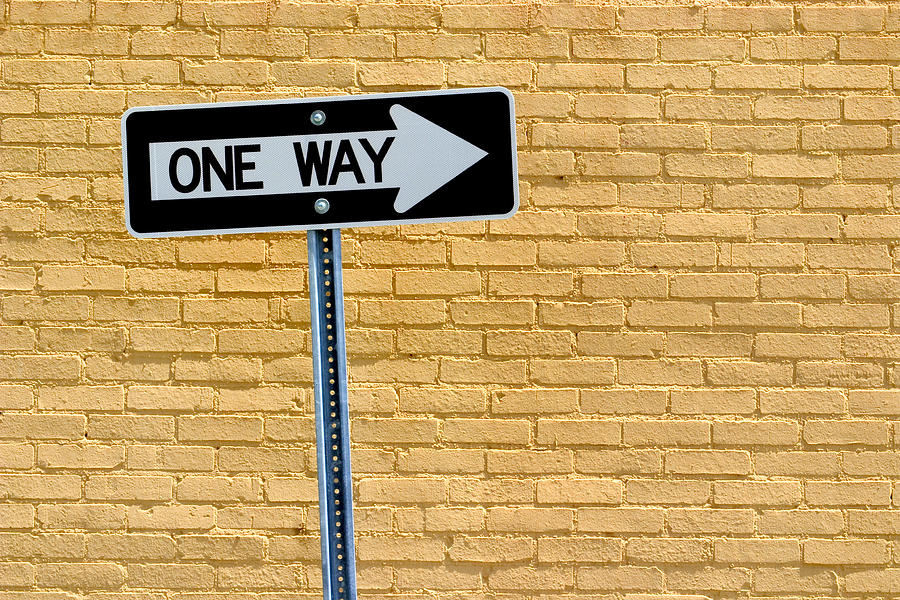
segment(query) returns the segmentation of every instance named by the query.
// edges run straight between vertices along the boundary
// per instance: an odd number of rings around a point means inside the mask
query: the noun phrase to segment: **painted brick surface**
[[[304,233],[136,242],[124,231],[118,117],[131,106],[500,84],[516,95],[522,211],[509,221],[357,229],[344,233],[360,589],[365,598],[604,598],[626,600],[769,598],[889,598],[900,593],[900,115],[900,5],[761,4],[757,5],[418,4],[235,1],[5,0],[0,50],[0,594],[4,600],[277,600],[315,598],[321,589]]]

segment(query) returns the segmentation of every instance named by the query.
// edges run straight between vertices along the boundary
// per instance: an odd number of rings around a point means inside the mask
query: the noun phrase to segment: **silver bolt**
[[[316,110],[311,113],[310,119],[311,123],[317,126],[324,124],[326,117],[325,113],[321,110]]]
[[[314,210],[319,214],[325,214],[330,208],[330,204],[328,200],[324,198],[320,198],[315,201],[314,206]]]

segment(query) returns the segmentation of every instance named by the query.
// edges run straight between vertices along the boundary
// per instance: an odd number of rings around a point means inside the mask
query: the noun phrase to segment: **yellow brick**
[[[0,93],[0,109],[6,114],[28,114],[34,112],[36,104],[33,92],[18,90],[2,90]]]
[[[396,6],[359,6],[359,23],[361,27],[372,28],[430,29],[437,24],[439,11],[436,7],[408,5]]]
[[[256,86],[264,84],[267,79],[267,64],[262,61],[218,61],[199,64],[194,64],[190,62],[183,62],[182,67],[185,82],[189,84],[208,85],[237,85]]]
[[[799,482],[785,481],[717,481],[714,485],[714,502],[718,505],[750,505],[773,506],[791,506],[799,504],[801,496],[801,489]]]
[[[718,324],[734,326],[767,326],[795,327],[801,325],[801,308],[800,304],[767,302],[751,303],[729,303],[724,302],[715,304],[716,320]]]
[[[586,173],[593,175],[617,177],[632,176],[643,176],[648,177],[660,174],[660,160],[657,155],[644,153],[633,152],[613,154],[607,153],[591,152],[584,155]]]
[[[368,63],[360,65],[359,71],[359,79],[362,86],[376,88],[404,85],[410,87],[441,86],[444,80],[444,69],[441,64],[431,63]]]
[[[843,276],[839,275],[762,275],[759,280],[760,290],[760,297],[786,299],[796,298],[811,299],[815,298],[832,299],[839,299],[845,297],[847,286]]]
[[[211,2],[202,2],[188,1],[182,6],[181,17],[186,24],[193,25],[220,26],[245,25],[253,25],[266,20],[267,8],[264,2],[250,1],[239,1],[227,6]]]
[[[8,326],[10,327],[0,327],[0,348],[9,351],[33,351],[35,347],[35,339],[34,332],[27,327]]]
[[[698,155],[680,154],[669,154],[665,160],[666,172],[670,175],[689,178],[742,178],[750,174],[746,156],[730,154],[702,154]]]
[[[586,85],[592,88],[621,88],[624,83],[624,72],[621,66],[613,65],[551,64],[538,66],[537,83],[543,88],[551,89],[556,88],[580,88]]]
[[[249,477],[217,477],[192,475],[184,478],[177,485],[177,498],[182,501],[191,502],[257,502],[262,499],[261,484],[258,479]]]
[[[188,559],[201,560],[227,560],[231,561],[246,560],[259,560],[263,557],[264,539],[260,536],[221,536],[188,535],[177,538],[178,553]]]
[[[485,563],[503,563],[531,558],[535,552],[535,541],[529,538],[519,537],[472,537],[456,536],[448,549],[449,555],[454,561]]]
[[[741,96],[695,96],[674,94],[666,98],[665,109],[665,116],[680,120],[698,120],[702,119],[727,120],[749,120],[751,111],[751,101],[749,97]],[[713,148],[717,148],[716,135],[712,135]],[[709,129],[714,133],[718,129],[730,129],[713,126]]]
[[[619,423],[599,421],[551,419],[539,419],[537,426],[536,442],[543,445],[556,446],[577,446],[590,444],[601,445],[615,445],[619,443],[621,438]],[[541,494],[541,485],[539,482],[538,489],[539,503]]]
[[[793,127],[775,126],[712,126],[711,131],[712,148],[718,149],[735,150],[789,150],[797,148],[797,129]],[[742,187],[748,190],[756,188],[765,189],[765,186],[733,186],[737,188]]]
[[[501,532],[550,532],[554,531],[563,532],[573,531],[574,510],[564,508],[539,508],[529,507],[517,508],[497,507],[488,509],[487,518],[487,530]]]
[[[798,67],[767,65],[728,65],[715,68],[715,87],[723,89],[771,89],[782,90],[797,89],[801,88],[802,72]]]
[[[706,9],[706,24],[709,29],[719,31],[790,31],[793,27],[793,12],[790,6],[749,6],[745,7],[731,6],[725,7],[711,6]]]
[[[611,274],[586,274],[582,276],[582,290],[585,295],[590,297],[655,298],[665,298],[667,291],[667,279],[665,275],[655,274],[609,273]]]
[[[799,188],[795,185],[774,185],[738,184],[736,185],[714,185],[713,190],[713,206],[717,208],[793,208],[799,205],[800,199]]]
[[[49,29],[46,36],[45,47],[49,52],[61,54],[110,55],[127,55],[128,41],[128,35],[121,31],[87,30]]]
[[[662,472],[662,453],[657,450],[647,449],[618,451],[614,450],[582,450],[576,451],[576,470],[580,473],[597,473],[607,475],[646,474],[658,474]],[[629,412],[623,410],[622,413]]]
[[[283,32],[271,33],[255,31],[229,30],[223,30],[221,36],[221,55],[256,56],[300,57],[305,56],[307,48],[307,37],[300,34]]]
[[[360,501],[365,502],[415,504],[421,503],[425,504],[440,503],[447,497],[447,482],[438,480],[421,478],[395,478],[393,479],[362,479],[359,484],[359,491]]]
[[[851,126],[833,125],[829,126],[812,126],[802,127],[802,148],[816,150],[849,149],[875,149],[884,148],[887,144],[887,133],[882,127],[861,125]]]
[[[837,269],[885,270],[890,268],[890,260],[885,247],[878,245],[864,245],[848,246],[840,244],[810,244],[808,251],[808,261],[811,267],[819,267]]]
[[[0,147],[0,158],[9,171],[28,172],[32,172],[37,171],[38,157],[36,149],[30,148],[6,147]]]
[[[473,572],[471,568],[452,566],[439,566],[430,565],[426,567],[401,567],[397,569],[397,584],[400,589],[422,589],[426,587],[438,590],[462,590],[478,588],[482,585],[480,572]],[[390,587],[390,577],[381,585],[382,589]]]
[[[818,238],[835,239],[840,237],[841,219],[835,215],[821,215],[810,214],[806,215],[760,215],[756,217],[754,224],[754,234],[757,239],[765,239],[769,238],[776,239],[813,239]]]
[[[0,406],[4,409],[17,410],[28,410],[33,404],[34,396],[33,392],[27,385],[11,384],[5,384],[0,387]]]
[[[641,332],[617,333],[582,332],[578,334],[577,348],[580,355],[612,356],[653,357],[663,350],[663,336],[658,333],[645,333]]]
[[[786,535],[802,533],[820,534],[825,535],[840,533],[844,528],[843,516],[839,511],[831,510],[768,510],[763,512],[760,519],[760,531],[767,534]]]
[[[701,37],[687,36],[661,38],[660,44],[660,58],[664,61],[716,60],[721,61],[741,61],[744,57],[745,46],[742,40],[738,38],[705,36]]]
[[[309,39],[310,49],[310,57],[317,58],[351,57],[356,58],[389,58],[392,54],[392,41],[388,36],[377,34],[312,34]]]
[[[58,587],[71,589],[84,588],[96,590],[105,590],[116,589],[122,586],[125,580],[125,572],[124,567],[111,563],[98,562],[83,565],[60,563],[46,563],[36,570],[35,579],[36,584],[43,587]]]
[[[528,7],[523,4],[515,5],[486,7],[460,6],[446,6],[442,12],[444,27],[451,29],[520,29],[526,26],[529,15]]]
[[[715,558],[717,562],[742,563],[795,563],[800,561],[800,543],[795,540],[782,539],[760,540],[756,539],[736,540],[715,540]]]
[[[128,468],[142,470],[183,471],[213,471],[215,458],[214,450],[210,448],[184,448],[144,445],[133,445],[128,448],[126,459]]]
[[[350,17],[356,13],[352,5],[333,5],[316,3],[292,2],[286,2],[275,7],[271,16],[271,24],[277,26],[314,26],[318,28],[340,28],[350,25]]]
[[[665,514],[663,510],[631,507],[613,508],[605,508],[587,507],[578,509],[578,528],[580,532],[633,533],[657,533],[662,532]]]
[[[663,587],[663,573],[658,567],[624,566],[600,567],[579,567],[576,576],[576,587],[580,589],[605,591],[622,589],[629,590],[640,590],[661,591]]]
[[[8,118],[3,121],[4,128],[1,135],[3,141],[34,143],[84,143],[86,139],[85,121],[73,119],[52,119]]]
[[[835,119],[839,118],[840,108],[839,103],[833,98],[822,96],[766,96],[757,100],[754,107],[754,115],[758,118],[767,119],[790,120],[797,119],[818,120]]]
[[[835,452],[775,452],[763,454],[756,456],[755,468],[758,473],[766,475],[771,475],[801,477],[807,477],[811,476],[822,477],[836,476],[840,473],[839,460],[839,454]]]
[[[851,541],[835,540],[806,540],[803,546],[803,562],[809,564],[852,564],[856,565],[871,564],[887,564],[890,554],[885,540],[855,540]]]
[[[498,296],[525,296],[532,295],[534,289],[542,289],[545,296],[565,296],[570,294],[574,286],[574,279],[572,275],[567,273],[513,273],[500,271],[488,273],[488,293]]]
[[[282,85],[316,86],[325,87],[339,87],[351,85],[355,82],[356,73],[355,66],[351,63],[320,61],[313,62],[280,62],[272,65],[271,73],[275,84]]]
[[[552,28],[600,29],[614,29],[615,17],[615,6],[584,6],[562,5],[544,5],[536,7],[537,11],[533,18],[536,24]]]
[[[94,19],[96,23],[104,25],[119,25],[164,26],[174,24],[177,8],[178,7],[141,0],[134,1],[130,0],[97,0]]]
[[[820,570],[808,571],[793,567],[786,567],[782,568],[758,568],[755,587],[759,590],[770,592],[799,592],[826,593],[833,591],[834,583],[827,573]]]
[[[660,101],[657,97],[647,94],[588,94],[577,97],[575,111],[578,116],[589,118],[607,118],[616,120],[630,118],[658,118],[660,114]]]
[[[566,58],[568,54],[568,37],[565,33],[522,34],[488,33],[485,38],[485,56],[490,59],[499,58],[516,58],[524,56],[541,59]]]
[[[807,503],[814,506],[846,506],[859,505],[888,506],[890,489],[883,481],[815,481],[807,483],[805,493]]]
[[[400,395],[399,402],[401,410],[405,412],[418,413],[478,413],[484,411],[486,406],[485,392],[475,389],[454,389],[446,390],[432,389],[424,390],[409,388],[405,388]]]
[[[447,76],[448,85],[457,86],[501,85],[508,87],[523,87],[531,83],[533,79],[533,68],[530,63],[520,62],[507,62],[496,61],[489,63],[452,63],[448,65]],[[470,6],[464,8],[471,10]]]
[[[851,390],[849,394],[849,406],[851,414],[896,414],[900,409],[897,408],[897,395],[896,390]]]
[[[842,7],[817,7],[809,6],[799,8],[799,22],[804,31],[878,31],[882,30],[885,14],[884,8],[875,6],[862,8],[858,10],[849,11]]]
[[[889,87],[890,74],[886,66],[854,65],[850,66],[840,65],[806,65],[804,69],[803,81],[806,87],[816,89],[873,89]]]
[[[712,384],[718,386],[748,386],[752,385],[783,386],[789,385],[793,380],[793,370],[792,365],[784,363],[775,363],[728,360],[730,361],[712,362],[707,363],[706,379]],[[760,405],[764,404],[764,393],[760,391]],[[772,397],[766,395],[766,399]]]
[[[741,267],[793,267],[802,265],[804,260],[804,248],[802,244],[770,244],[760,243],[742,244],[736,243],[728,247],[723,248],[724,256],[720,256],[720,264]]]
[[[746,414],[754,412],[756,408],[756,402],[755,395],[752,389],[717,389],[715,390],[672,390],[671,395],[671,411],[676,414]]]
[[[215,37],[200,32],[182,31],[164,31],[142,30],[135,33],[132,39],[132,54],[138,56],[155,56],[164,55],[187,56],[214,56],[216,49],[217,41]]]
[[[443,436],[448,442],[463,443],[498,444],[510,444],[521,445],[527,443],[529,439],[530,424],[526,421],[503,420],[467,419],[449,419],[444,423]]]
[[[527,567],[516,566],[512,567],[496,567],[488,577],[488,584],[497,589],[517,590],[522,589],[563,590],[572,587],[574,580],[571,568],[564,566],[549,566]]]
[[[631,258],[635,265],[641,267],[708,267],[716,264],[716,245],[709,242],[667,242],[663,243],[639,242],[632,247]]]
[[[682,64],[676,65],[663,65],[627,65],[626,70],[626,83],[629,88],[663,88],[686,89],[708,89],[712,83],[712,76],[709,68],[701,65]]]
[[[86,24],[91,16],[90,3],[81,1],[49,0],[34,1],[30,0],[16,0],[10,7],[10,20],[14,23],[59,24]]]
[[[161,441],[166,441],[174,439],[174,421],[171,417],[157,416],[97,416],[89,418],[87,437],[91,439],[131,439]]]
[[[702,27],[704,16],[703,11],[700,7],[658,6],[630,6],[620,9],[619,25],[624,29],[629,30],[687,30],[698,29]]]
[[[215,575],[212,565],[152,564],[142,564],[138,563],[128,565],[127,572],[128,581],[140,586],[148,588],[189,589],[202,589],[212,587]]]
[[[470,34],[446,34],[398,33],[396,37],[396,50],[398,58],[472,58],[481,51],[481,40],[478,35]],[[366,7],[375,10],[379,9],[386,10],[393,7],[372,7]]]
[[[398,468],[401,472],[422,473],[484,473],[484,454],[481,450],[471,449],[445,449],[411,448],[407,455],[401,455]],[[426,523],[429,517],[426,512]],[[451,526],[448,530],[455,530]]]
[[[594,34],[590,35],[576,35],[572,37],[572,47],[574,56],[581,58],[598,58],[631,60],[644,59],[653,59],[656,55],[656,38],[649,35],[605,35]]]
[[[575,158],[573,152],[563,151],[547,151],[543,152],[521,152],[518,158],[519,168],[522,175],[529,176],[556,176],[573,175],[575,171]]]
[[[657,414],[662,413],[666,403],[666,395],[663,390],[641,389],[622,389],[618,390],[583,390],[581,396],[581,410],[586,413],[617,414]]]

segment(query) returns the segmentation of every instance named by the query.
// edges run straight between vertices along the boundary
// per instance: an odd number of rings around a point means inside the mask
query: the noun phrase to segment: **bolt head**
[[[316,110],[311,113],[310,118],[311,123],[317,126],[324,124],[326,117],[325,113],[321,110]]]
[[[316,213],[321,214],[325,214],[330,208],[330,204],[328,200],[324,198],[320,198],[315,201],[314,205],[314,209]]]

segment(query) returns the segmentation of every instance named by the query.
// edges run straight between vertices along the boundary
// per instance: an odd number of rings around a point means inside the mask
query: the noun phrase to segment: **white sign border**
[[[518,211],[520,202],[518,172],[514,98],[508,89],[500,86],[370,94],[263,100],[257,101],[214,102],[178,105],[165,105],[134,107],[127,110],[121,117],[121,128],[125,217],[126,228],[133,237],[145,239],[189,237],[295,231],[322,229],[400,225],[405,224],[459,222],[510,218]],[[477,93],[481,92],[502,92],[510,103],[510,128],[514,205],[508,213],[459,217],[450,217],[388,220],[375,222],[368,221],[329,223],[310,225],[214,229],[145,233],[136,231],[132,228],[129,207],[129,184],[127,175],[126,119],[133,113],[142,112],[219,107],[244,107],[274,104],[298,104],[331,102],[366,99],[382,99]]]

